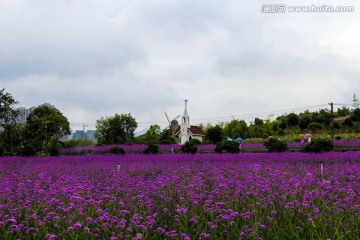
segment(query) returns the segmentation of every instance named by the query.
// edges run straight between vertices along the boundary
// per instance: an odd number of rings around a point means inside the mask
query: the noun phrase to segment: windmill
[[[175,120],[181,116],[179,115],[172,120],[170,122],[170,120],[166,112],[165,111],[165,115],[169,124],[168,129],[169,127],[169,135],[170,137],[174,137],[176,132],[178,128],[179,127],[178,122],[179,121]]]

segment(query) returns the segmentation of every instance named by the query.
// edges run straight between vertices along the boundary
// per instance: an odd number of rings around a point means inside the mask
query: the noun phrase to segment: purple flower
[[[78,221],[75,225],[74,223],[74,227],[77,228],[81,228],[82,226],[83,225],[79,222]]]
[[[211,234],[203,233],[202,234],[201,232],[200,237],[206,238],[210,238],[211,236]]]
[[[14,219],[10,219],[6,220],[6,223],[16,224],[18,222]]]

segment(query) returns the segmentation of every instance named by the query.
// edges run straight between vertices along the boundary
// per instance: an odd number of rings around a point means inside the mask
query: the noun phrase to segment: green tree
[[[70,134],[70,125],[66,117],[57,109],[53,107],[45,105],[40,106],[35,108],[28,116],[26,120],[25,129],[25,139],[24,150],[23,155],[29,155],[38,154],[39,152],[44,151],[45,155],[48,153],[48,149],[50,146],[51,152],[56,153],[58,148],[58,139],[63,136]]]
[[[217,143],[221,141],[223,137],[222,128],[218,124],[214,126],[211,126],[207,129],[206,134],[207,139],[212,143],[216,144]]]
[[[311,118],[309,116],[305,115],[304,116],[300,116],[299,119],[299,126],[301,130],[303,130],[307,129],[309,125],[311,122]]]
[[[268,130],[266,125],[265,127],[264,121],[262,119],[256,118],[255,117],[254,123],[250,124],[250,126],[248,128],[248,135],[249,137],[253,137],[262,138],[264,134],[264,133],[268,134]]]
[[[159,143],[159,139],[161,134],[161,130],[159,125],[155,124],[156,125],[151,125],[149,129],[144,135],[146,144],[157,144]]]
[[[342,108],[338,108],[337,113],[336,111],[336,116],[339,117],[343,117],[351,114],[350,109],[344,106]]]
[[[134,132],[137,127],[137,123],[135,119],[130,114],[116,114],[113,116],[99,119],[96,123],[96,131],[95,136],[99,144],[130,144],[134,142]]]
[[[168,128],[166,128],[162,130],[159,137],[159,143],[162,144],[175,144],[176,142],[176,138],[171,136],[170,131],[170,129]]]
[[[224,135],[232,138],[243,137],[243,138],[247,137],[248,133],[248,127],[245,121],[243,120],[239,120],[235,119],[225,125],[223,129]]]
[[[2,129],[1,140],[4,151],[13,154],[15,153],[14,144],[14,134],[15,128],[17,124],[16,120],[21,112],[16,108],[18,101],[15,100],[10,93],[6,92],[4,87],[0,92],[0,125]]]
[[[288,126],[292,127],[296,127],[299,123],[299,120],[297,114],[293,113],[291,113],[287,115],[287,122]]]
[[[353,110],[351,114],[351,120],[354,122],[359,122],[360,120],[360,108],[356,108],[358,109]]]

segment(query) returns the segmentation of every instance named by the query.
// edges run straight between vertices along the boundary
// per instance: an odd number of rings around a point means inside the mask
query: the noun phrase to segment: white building
[[[201,129],[197,126],[191,125],[190,122],[190,118],[188,114],[187,108],[187,104],[188,100],[185,100],[185,107],[184,112],[182,117],[182,121],[180,126],[180,130],[175,135],[179,137],[179,143],[182,145],[186,142],[192,139],[197,139],[201,141],[202,143],[202,139],[204,135]]]

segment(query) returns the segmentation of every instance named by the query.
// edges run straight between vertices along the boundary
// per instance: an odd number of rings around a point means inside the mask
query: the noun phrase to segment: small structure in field
[[[182,117],[182,121],[180,126],[180,130],[175,135],[179,137],[179,143],[182,145],[186,142],[192,139],[197,139],[201,141],[202,143],[202,139],[204,135],[203,131],[197,126],[193,125],[190,124],[190,118],[187,109],[187,104],[188,100],[185,100],[185,107],[184,112]]]

